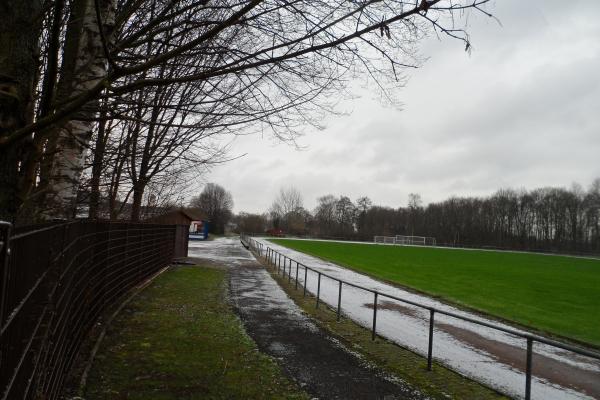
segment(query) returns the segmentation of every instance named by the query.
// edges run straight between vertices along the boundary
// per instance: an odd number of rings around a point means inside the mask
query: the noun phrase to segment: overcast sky
[[[471,55],[464,53],[464,44],[445,38],[440,42],[434,37],[422,43],[421,52],[430,59],[419,70],[410,71],[408,84],[398,95],[404,105],[402,110],[384,107],[371,92],[343,106],[352,115],[327,119],[325,130],[311,130],[299,140],[302,150],[257,135],[235,139],[230,155],[248,154],[242,158],[214,168],[203,180],[221,184],[233,194],[235,211],[262,212],[267,210],[280,188],[294,186],[303,193],[305,207],[312,210],[318,197],[325,194],[348,195],[353,201],[360,196],[369,196],[375,204],[397,207],[406,205],[409,192],[420,193],[425,204],[457,195],[488,195],[500,188],[535,188],[545,186],[570,187],[574,181],[586,187],[600,175],[600,0],[498,0],[490,10],[501,20],[502,26],[485,16],[471,16],[468,28],[474,47]]]

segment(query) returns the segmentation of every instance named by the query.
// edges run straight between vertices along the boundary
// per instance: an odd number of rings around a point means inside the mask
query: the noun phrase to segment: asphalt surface
[[[227,265],[229,269],[230,299],[251,338],[257,343],[259,350],[274,357],[287,375],[296,382],[308,393],[318,399],[382,399],[386,400],[405,399],[419,399],[426,398],[422,394],[366,362],[329,336],[312,322],[285,293],[268,273],[240,243],[231,239],[220,239],[198,245],[198,252],[190,247],[190,257],[198,256]]]

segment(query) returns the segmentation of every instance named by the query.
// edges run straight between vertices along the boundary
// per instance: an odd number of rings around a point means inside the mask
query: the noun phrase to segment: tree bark
[[[133,196],[131,214],[131,222],[139,222],[141,215],[141,206],[145,189],[146,183],[143,181],[138,181],[135,185],[133,191]]]
[[[92,172],[90,182],[90,196],[88,217],[91,219],[97,219],[98,217],[100,204],[100,184],[101,176],[104,166],[106,142],[107,138],[106,123],[106,112],[103,111],[100,119],[96,141],[94,149],[94,153],[92,165]]]
[[[110,37],[114,25],[115,11],[115,0],[98,0],[102,25],[98,24],[95,0],[78,0],[73,2],[73,7],[65,41],[65,52],[61,79],[58,90],[58,102],[63,101],[87,91],[93,87],[106,76],[108,64],[104,51],[101,28],[106,37]],[[93,120],[98,111],[98,99],[88,103],[68,121],[58,127],[49,140],[50,153],[53,154],[49,171],[49,180],[45,189],[46,193],[43,212],[46,218],[72,218],[75,214],[75,210],[78,187],[87,149],[91,138],[94,126]]]
[[[39,59],[39,35],[42,24],[42,0],[9,0],[0,2],[0,138],[5,135],[32,122],[34,105],[34,89]],[[23,153],[28,148],[31,138],[27,138],[16,146],[0,151],[0,220],[14,221],[21,202],[18,195],[19,165]]]

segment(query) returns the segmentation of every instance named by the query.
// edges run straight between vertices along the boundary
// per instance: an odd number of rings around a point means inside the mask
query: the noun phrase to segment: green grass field
[[[292,381],[286,378],[275,360],[258,351],[256,345],[246,333],[242,324],[228,304],[226,297],[227,278],[224,270],[201,267],[178,267],[165,272],[137,296],[117,317],[110,328],[92,367],[84,397],[89,400],[120,399],[138,400],[249,399],[292,399],[305,400],[311,398]]]
[[[325,259],[377,278],[411,288],[506,319],[547,332],[600,346],[600,260],[583,259],[571,257],[524,253],[374,245],[331,242],[275,239],[275,243]]]

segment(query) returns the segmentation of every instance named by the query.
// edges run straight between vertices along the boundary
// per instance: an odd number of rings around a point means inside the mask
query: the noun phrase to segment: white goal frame
[[[374,243],[388,244],[403,245],[413,245],[432,246],[436,246],[436,238],[434,237],[417,236],[409,235],[398,235],[394,236],[374,236]]]

